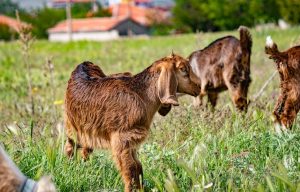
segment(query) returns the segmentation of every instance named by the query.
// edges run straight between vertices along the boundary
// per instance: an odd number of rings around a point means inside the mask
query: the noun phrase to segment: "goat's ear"
[[[179,105],[178,102],[176,95],[177,87],[178,83],[176,78],[174,69],[172,68],[175,66],[162,66],[161,69],[160,75],[158,81],[158,96],[160,100],[163,105],[173,105],[177,106]]]
[[[161,106],[158,111],[158,113],[162,116],[166,116],[170,111],[172,107],[172,105],[167,105],[165,106]]]

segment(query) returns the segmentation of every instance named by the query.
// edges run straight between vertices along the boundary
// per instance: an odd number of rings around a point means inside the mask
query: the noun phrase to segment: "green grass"
[[[63,146],[65,137],[63,131],[63,105],[58,104],[64,97],[64,93],[69,76],[74,67],[83,61],[88,60],[98,64],[107,74],[128,71],[136,73],[147,67],[154,61],[169,54],[173,51],[187,57],[193,51],[204,47],[217,38],[229,34],[238,36],[238,32],[231,32],[195,34],[166,37],[158,37],[147,39],[129,39],[102,43],[96,42],[52,43],[45,41],[36,41],[31,51],[31,58],[36,115],[31,116],[30,111],[30,104],[27,96],[25,64],[22,57],[19,43],[0,43],[0,137],[1,141],[13,159],[27,176],[37,179],[45,174],[51,175],[59,191],[123,191],[123,186],[121,178],[112,161],[110,151],[96,150],[87,162],[83,162],[79,156],[70,161],[63,153]],[[280,136],[274,132],[271,114],[279,92],[279,81],[278,76],[270,83],[258,101],[252,103],[247,114],[240,114],[236,112],[230,100],[227,92],[222,93],[214,114],[208,109],[196,109],[191,106],[192,98],[187,96],[180,97],[180,107],[175,107],[167,117],[155,116],[150,135],[139,151],[139,157],[143,165],[144,173],[145,191],[201,191],[205,188],[209,191],[295,191],[300,182],[300,132],[299,119],[295,124],[292,131]],[[249,93],[250,97],[256,93],[275,70],[275,65],[264,53],[264,45],[266,36],[270,34],[281,50],[300,43],[300,27],[284,31],[278,30],[256,32],[252,31],[254,43],[253,48],[251,72],[252,80]],[[54,65],[54,81],[51,81],[50,74],[46,66],[46,58],[51,58]]]

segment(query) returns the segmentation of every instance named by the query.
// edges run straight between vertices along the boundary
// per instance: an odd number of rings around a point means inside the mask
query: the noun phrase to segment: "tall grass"
[[[20,49],[17,43],[0,43],[0,140],[14,160],[26,175],[36,179],[45,174],[51,175],[56,185],[60,191],[119,191],[123,190],[122,180],[112,161],[111,155],[109,151],[96,150],[88,161],[84,162],[79,155],[69,161],[64,154],[63,147],[65,140],[63,125],[63,107],[62,102],[68,78],[75,66],[85,60],[89,60],[99,65],[107,74],[128,71],[136,73],[148,66],[154,61],[174,51],[186,57],[194,50],[203,48],[216,38],[229,34],[237,36],[238,32],[233,32],[209,33],[133,40],[133,39],[101,43],[92,42],[51,43],[44,41],[36,41],[32,48],[31,57],[32,86],[33,94],[36,105],[36,113],[32,122],[32,116],[28,114],[28,94],[26,84],[26,68],[24,67]],[[278,95],[279,80],[277,75],[270,83],[260,97],[250,106],[247,114],[240,114],[236,112],[226,92],[222,93],[215,111],[203,108],[197,109],[191,106],[192,98],[188,96],[180,98],[180,106],[174,108],[170,114],[166,117],[155,116],[151,129],[151,133],[148,139],[141,147],[139,151],[139,157],[144,167],[144,175],[145,191],[295,191],[299,190],[300,174],[300,132],[299,119],[295,124],[292,131],[279,136],[274,132],[271,117],[271,113]],[[285,31],[276,30],[256,32],[252,31],[254,43],[252,58],[250,96],[255,95],[275,70],[275,64],[264,55],[264,44],[266,36],[270,34],[281,50],[300,42],[300,28],[296,27]],[[51,58],[51,62],[45,62],[45,58]]]

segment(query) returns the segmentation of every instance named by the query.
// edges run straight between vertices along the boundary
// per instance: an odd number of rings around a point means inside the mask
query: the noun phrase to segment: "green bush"
[[[300,1],[294,0],[277,0],[277,4],[278,2],[280,12],[283,18],[293,24],[299,24],[300,22],[300,16],[299,12],[300,8]]]

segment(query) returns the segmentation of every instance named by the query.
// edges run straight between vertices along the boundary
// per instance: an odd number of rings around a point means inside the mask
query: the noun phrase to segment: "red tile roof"
[[[126,17],[116,17],[118,18],[110,17],[103,17],[101,18],[93,18],[77,19],[73,19],[72,22],[72,31],[74,32],[78,32],[97,31],[107,31],[112,29],[118,24],[126,19]],[[68,28],[68,24],[67,20],[66,20],[59,23],[52,28],[49,29],[48,32],[67,32]]]
[[[142,25],[148,26],[149,24],[150,26],[150,22],[148,18],[148,14],[151,9],[149,8],[145,8],[136,6],[129,3],[119,3],[121,4],[116,4],[109,7],[109,11],[110,11],[113,17],[125,17],[123,16],[129,17],[136,22]]]
[[[148,19],[151,12],[155,11],[155,13],[160,14],[161,11],[148,8],[144,8],[135,6],[131,4],[126,3],[117,4],[109,7],[109,11],[112,13],[112,17],[92,18],[76,19],[72,19],[72,32],[87,31],[107,31],[112,29],[116,26],[121,22],[127,19],[130,19],[139,24],[145,26],[149,26],[152,22]],[[58,23],[55,27],[49,29],[48,32],[67,32],[67,26],[68,28],[67,20]]]
[[[15,19],[4,15],[0,15],[0,24],[5,25],[16,31],[20,31],[19,30],[21,26],[27,26],[29,27],[30,25],[26,23],[22,22],[19,22]]]

